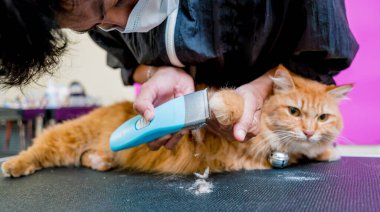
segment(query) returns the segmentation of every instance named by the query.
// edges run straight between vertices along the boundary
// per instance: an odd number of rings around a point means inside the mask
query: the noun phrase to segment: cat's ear
[[[295,88],[295,86],[292,77],[289,72],[285,67],[281,66],[279,66],[275,73],[273,77],[271,77],[272,80],[274,84],[274,92],[286,92],[291,90]]]
[[[349,85],[335,86],[330,90],[329,89],[328,94],[332,96],[332,97],[338,101],[339,101],[346,98],[348,93],[352,90],[353,86],[352,84],[347,84]]]

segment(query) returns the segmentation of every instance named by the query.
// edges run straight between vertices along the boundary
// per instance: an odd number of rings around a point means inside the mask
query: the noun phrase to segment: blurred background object
[[[33,138],[41,132],[42,128],[52,124],[84,114],[97,107],[103,105],[108,105],[118,101],[127,100],[133,100],[135,95],[133,86],[125,87],[123,84],[120,75],[120,71],[109,68],[106,64],[106,53],[91,40],[87,34],[79,34],[71,31],[65,30],[71,42],[68,51],[62,60],[60,67],[56,70],[53,76],[45,76],[30,85],[20,88],[13,88],[6,90],[0,90],[0,108],[6,109],[5,113],[10,115],[9,111],[18,115],[11,118],[4,116],[0,118],[0,157],[2,156],[16,153],[31,144]],[[80,96],[80,89],[83,89],[85,96]],[[69,94],[71,89],[72,95]]]
[[[133,100],[134,96],[134,88],[131,86],[124,86],[120,75],[121,75],[119,70],[110,68],[106,64],[106,52],[99,47],[91,40],[87,34],[79,34],[68,30],[64,30],[67,34],[70,40],[70,45],[57,70],[55,70],[53,76],[47,75],[41,78],[40,80],[22,88],[13,88],[6,90],[0,90],[0,104],[7,100],[14,100],[16,96],[24,97],[26,96],[40,98],[44,93],[51,82],[58,87],[65,87],[69,86],[71,82],[75,81],[80,82],[82,86],[86,89],[86,95],[97,99],[98,103],[102,105],[108,105],[118,101],[127,100]]]
[[[14,123],[17,123],[19,145],[16,147],[20,150],[24,149],[32,143],[32,139],[40,133],[43,128],[63,121],[81,116],[100,106],[99,102],[96,98],[86,95],[85,88],[80,82],[76,81],[71,82],[68,86],[59,85],[55,83],[53,79],[50,79],[44,92],[39,95],[31,95],[25,92],[23,96],[16,96],[13,100],[9,101],[5,100],[3,104],[0,108],[0,119],[4,127],[4,134],[3,151],[9,151],[12,138],[12,135],[16,135],[13,131]]]
[[[69,90],[68,105],[71,106],[84,106],[92,103],[88,103],[86,94],[85,90],[83,86],[80,82],[76,81],[74,81],[70,83],[68,90]]]

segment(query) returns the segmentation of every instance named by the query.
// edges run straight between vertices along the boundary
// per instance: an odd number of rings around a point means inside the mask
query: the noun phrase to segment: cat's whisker
[[[286,131],[281,131],[281,132],[282,133],[272,134],[271,134],[265,137],[264,141],[267,142],[274,142],[278,144],[276,145],[280,145],[279,148],[281,149],[286,148],[286,147],[292,140],[293,136],[291,135]],[[280,131],[276,131],[279,132],[280,132]],[[262,151],[261,149],[260,151]]]
[[[335,143],[338,139],[337,133],[330,134],[324,133],[325,134],[321,134],[320,142],[319,142],[321,145],[326,143],[327,142],[334,142],[335,140]]]
[[[288,131],[290,132],[283,131],[285,132],[277,133],[281,139],[281,137],[285,137],[283,138],[287,137],[285,138],[289,137],[295,139],[293,138],[301,139],[298,134],[294,132],[292,132]]]
[[[273,132],[273,133],[281,135],[280,134],[294,135],[295,136],[298,134],[292,131],[280,130],[276,130],[274,131]]]
[[[286,148],[289,144],[293,142],[293,138],[290,137],[286,139],[281,140],[284,142],[282,142],[283,148]]]
[[[282,143],[287,143],[293,141],[290,139],[294,139],[294,136],[293,135],[285,134],[283,135],[282,135],[279,137],[280,141],[284,142]]]
[[[350,144],[354,145],[355,143],[351,140],[346,137],[345,137],[341,135],[340,135],[336,137],[336,141],[341,141],[345,144]]]

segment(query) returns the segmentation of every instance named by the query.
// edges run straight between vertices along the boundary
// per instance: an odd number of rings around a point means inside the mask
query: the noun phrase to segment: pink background
[[[338,139],[338,144],[348,144],[369,145],[380,144],[380,70],[379,63],[380,59],[379,55],[380,47],[380,0],[346,0],[347,15],[351,29],[360,46],[359,51],[350,68],[344,71],[335,78],[338,84],[354,83],[354,90],[349,94],[350,100],[342,102],[341,106],[344,118],[345,128],[340,139]]]

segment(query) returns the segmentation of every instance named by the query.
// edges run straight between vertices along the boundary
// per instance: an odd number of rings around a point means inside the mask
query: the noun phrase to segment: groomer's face
[[[104,29],[115,28],[115,27],[124,29],[127,23],[128,17],[133,8],[138,0],[61,0],[62,7],[67,11],[63,12],[59,12],[56,16],[59,24],[62,28],[69,28],[76,31],[83,32],[87,31],[93,28],[98,26]]]

